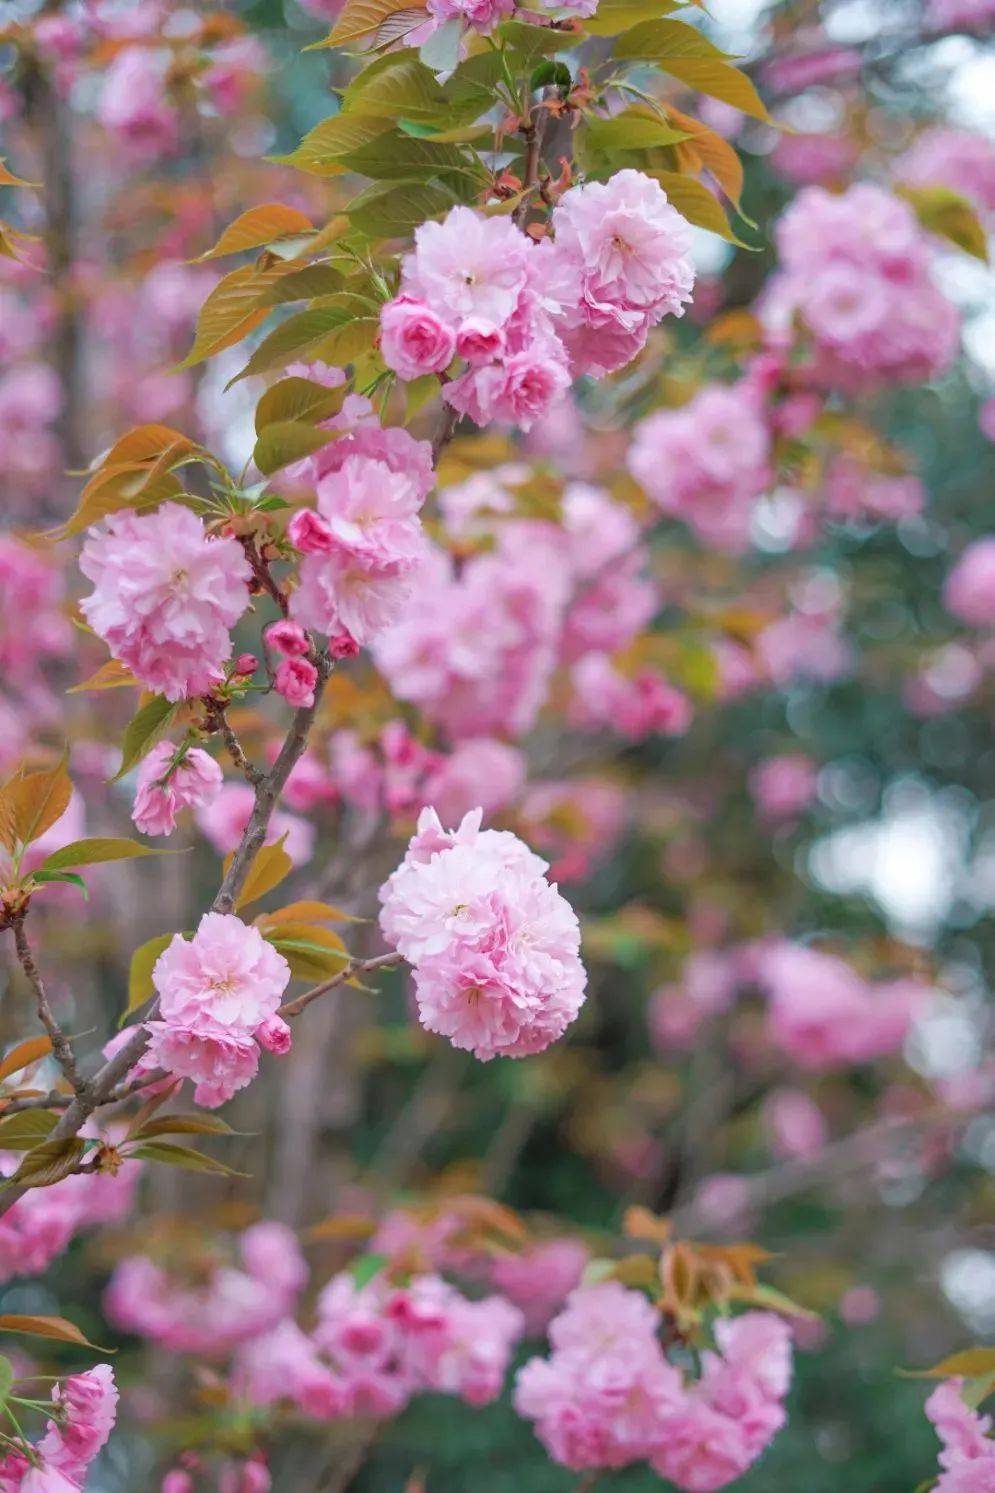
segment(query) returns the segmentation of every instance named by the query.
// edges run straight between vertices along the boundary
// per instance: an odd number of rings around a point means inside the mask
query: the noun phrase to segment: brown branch
[[[312,1002],[358,975],[401,964],[403,955],[393,952],[365,959],[351,961],[344,968],[328,979],[282,1005],[276,1013],[284,1019],[291,1019],[301,1013]]]
[[[249,761],[223,709],[218,712],[217,725],[234,764],[253,787],[261,786],[266,774]]]
[[[79,1072],[72,1044],[61,1028],[51,1008],[44,983],[34,958],[24,927],[24,912],[13,919],[12,925],[18,959],[34,995],[37,1013],[51,1041],[52,1054],[77,1097],[85,1091],[85,1083]]]
[[[542,148],[550,116],[544,99],[537,104],[534,110],[535,118],[522,126],[521,132],[525,141],[525,167],[522,198],[513,211],[512,220],[519,228],[523,227],[531,203],[539,188],[542,159]]]

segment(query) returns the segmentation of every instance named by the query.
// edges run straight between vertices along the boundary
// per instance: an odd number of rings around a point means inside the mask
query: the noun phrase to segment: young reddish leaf
[[[343,46],[347,43],[357,40],[377,30],[391,16],[408,11],[418,12],[425,10],[425,0],[347,0],[330,34],[322,41],[313,44],[306,50],[315,50]]]
[[[34,1336],[87,1347],[103,1353],[117,1351],[101,1347],[90,1341],[75,1324],[60,1316],[23,1315],[19,1314],[0,1314],[0,1331]]]
[[[72,792],[72,786],[64,755],[53,768],[20,773],[0,790],[0,841],[12,852],[17,845],[27,846],[39,838],[61,818],[68,808]]]
[[[271,925],[293,922],[308,924],[340,921],[360,923],[368,921],[322,901],[301,900],[262,915],[257,921],[264,921]]]
[[[899,1370],[903,1377],[918,1378],[941,1378],[962,1377],[966,1379],[982,1378],[995,1373],[995,1347],[982,1347],[978,1346],[962,1350],[946,1357],[930,1368],[918,1370]]]
[[[52,1047],[49,1036],[37,1036],[25,1040],[14,1047],[0,1061],[0,1082],[48,1056]]]
[[[100,691],[124,687],[136,687],[140,683],[129,670],[115,659],[109,659],[86,680],[68,689],[66,693],[71,694],[93,691]]]
[[[293,862],[284,848],[285,835],[276,843],[263,846],[257,854],[236,903],[238,910],[263,896],[280,884],[293,869]],[[224,870],[226,875],[232,860],[232,855],[225,859]]]
[[[193,344],[177,370],[186,369],[240,342],[269,315],[272,306],[263,299],[275,283],[290,272],[290,267],[282,262],[263,266],[244,266],[227,274],[211,292],[199,313]]]
[[[19,177],[10,171],[6,164],[6,157],[0,157],[0,186],[6,186],[28,188],[38,188],[42,183],[28,181]]]
[[[200,257],[201,262],[266,246],[280,239],[314,233],[314,226],[306,216],[297,209],[280,204],[263,204],[245,212],[226,228],[215,245]]]

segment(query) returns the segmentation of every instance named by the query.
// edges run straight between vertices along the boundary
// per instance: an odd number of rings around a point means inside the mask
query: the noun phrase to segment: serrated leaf
[[[14,1047],[0,1061],[0,1083],[16,1073],[48,1056],[53,1048],[49,1036],[37,1036],[25,1040]]]
[[[86,1142],[76,1135],[60,1139],[43,1141],[25,1154],[15,1172],[8,1178],[2,1187],[13,1187],[40,1188],[54,1185],[73,1173],[88,1151]]]
[[[122,744],[122,758],[117,772],[110,781],[117,782],[139,762],[165,735],[179,709],[179,704],[168,701],[165,696],[157,695],[140,707],[126,727]]]
[[[282,882],[293,869],[293,862],[284,847],[285,834],[277,843],[262,846],[255,858],[236,903],[236,909],[239,910],[262,897]],[[224,870],[226,875],[232,860],[232,855],[225,859]]]
[[[312,425],[331,417],[341,409],[346,389],[346,384],[336,389],[304,378],[293,376],[281,380],[269,388],[261,397],[256,407],[255,426],[257,436],[269,425],[286,422],[302,422]]]
[[[291,272],[274,281],[261,298],[261,304],[273,306],[291,303],[298,300],[311,300],[337,293],[344,285],[342,272],[327,264],[313,264]]]
[[[657,16],[635,24],[621,35],[612,50],[612,54],[619,59],[657,62],[666,65],[673,59],[709,59],[728,63],[730,56],[695,27],[679,20],[661,18]]]
[[[128,1003],[125,1011],[120,1019],[119,1025],[123,1025],[128,1016],[145,1004],[156,993],[152,980],[152,971],[156,962],[161,954],[170,943],[175,935],[171,932],[150,939],[137,948],[132,955],[129,968]]]
[[[453,145],[397,130],[378,135],[376,139],[343,157],[342,161],[349,171],[366,176],[376,181],[421,181],[443,172],[464,172],[473,183],[484,183],[486,176],[468,163],[468,158]]]
[[[253,353],[248,363],[230,383],[235,383],[246,377],[277,368],[308,353],[329,362],[349,362],[355,354],[370,344],[379,328],[379,315],[364,298],[349,294],[342,294],[290,317],[271,332]]]
[[[684,0],[600,0],[596,14],[583,20],[584,29],[589,35],[600,36],[616,35],[646,21],[656,20],[681,6]]]
[[[315,175],[332,175],[344,170],[342,158],[361,148],[392,129],[392,120],[358,116],[351,113],[339,113],[321,122],[306,135],[293,153],[278,160]]]
[[[28,1335],[83,1346],[101,1352],[110,1352],[115,1350],[105,1349],[90,1341],[75,1324],[64,1318],[57,1316],[10,1314],[0,1314],[0,1331]]]
[[[310,220],[298,209],[280,204],[269,203],[252,208],[242,214],[226,228],[214,246],[200,257],[200,262],[270,245],[279,240],[304,234],[313,234],[315,230]]]
[[[6,1117],[0,1117],[0,1150],[18,1151],[31,1148],[47,1139],[58,1120],[58,1114],[52,1111],[38,1109],[36,1110],[25,1110]]]
[[[45,860],[41,869],[48,871],[56,871],[71,867],[129,859],[183,853],[168,849],[154,849],[139,842],[124,838],[102,837],[92,837],[74,842],[55,852]]]
[[[53,768],[19,773],[0,790],[0,841],[9,851],[31,844],[58,822],[68,808],[73,793],[64,755]]]
[[[242,1178],[248,1175],[189,1147],[162,1141],[153,1141],[133,1146],[129,1144],[125,1154],[130,1158],[151,1161],[195,1171]]]
[[[125,508],[140,510],[182,495],[182,485],[173,474],[175,468],[207,458],[203,448],[186,436],[166,426],[148,423],[127,433],[108,452],[85,485],[76,509],[67,522],[50,534],[55,540],[72,537],[106,517]]]
[[[634,106],[611,118],[588,118],[584,124],[585,147],[600,152],[652,149],[675,144],[688,138],[688,131],[673,126],[649,108]]]
[[[335,433],[323,430],[301,421],[276,421],[265,426],[258,437],[253,450],[253,460],[258,471],[267,476],[314,453],[335,438]]]
[[[186,369],[240,342],[266,318],[272,307],[264,298],[277,282],[292,272],[291,267],[281,261],[263,266],[254,265],[241,267],[227,274],[210,293],[199,313],[193,344],[183,361],[177,366],[178,370]]]
[[[368,188],[354,199],[349,209],[349,216],[354,225],[372,237],[405,237],[426,220],[440,216],[458,201],[454,194],[440,187],[427,185],[415,180],[385,187],[379,186]]]
[[[329,35],[324,40],[312,44],[307,50],[315,50],[342,46],[374,33],[390,17],[400,12],[425,10],[425,0],[376,0],[347,0],[345,5]]]
[[[447,125],[447,97],[430,70],[415,57],[403,53],[390,55],[370,65],[349,84],[343,98],[343,109],[350,114],[393,121],[402,117]]]

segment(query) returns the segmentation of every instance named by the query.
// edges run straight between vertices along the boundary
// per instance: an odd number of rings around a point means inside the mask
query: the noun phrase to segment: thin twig
[[[83,1094],[86,1085],[79,1072],[72,1044],[61,1028],[51,1008],[44,983],[35,961],[24,927],[24,916],[23,912],[13,920],[12,926],[18,958],[34,996],[38,1015],[51,1041],[52,1054],[76,1095]]]
[[[225,713],[222,709],[217,715],[218,727],[234,764],[253,787],[258,787],[265,778],[265,773],[249,761]]]
[[[315,1000],[359,975],[376,970],[395,966],[402,962],[402,955],[395,952],[360,960],[353,960],[335,975],[282,1005],[276,1013],[284,1019],[290,1019],[298,1015]]]

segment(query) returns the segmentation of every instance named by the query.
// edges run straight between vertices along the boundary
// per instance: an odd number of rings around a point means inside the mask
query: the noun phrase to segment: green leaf
[[[377,181],[425,180],[435,174],[463,170],[476,181],[484,181],[483,174],[467,165],[467,157],[454,146],[397,130],[392,130],[381,134],[367,144],[343,157],[343,162],[349,170]]]
[[[348,1268],[356,1288],[361,1289],[372,1280],[390,1263],[388,1256],[376,1253],[369,1253],[358,1257],[351,1262]]]
[[[231,1177],[244,1177],[249,1174],[234,1169],[215,1159],[188,1147],[164,1141],[154,1141],[134,1146],[129,1145],[126,1151],[121,1152],[131,1158],[152,1161],[185,1169]]]
[[[156,695],[142,706],[132,718],[125,730],[122,746],[122,758],[117,772],[110,781],[117,782],[135,766],[167,732],[179,708],[178,704],[174,704],[161,695]]]
[[[543,56],[551,56],[577,46],[583,38],[580,32],[571,32],[512,19],[502,23],[497,29],[497,38],[509,48],[512,54],[508,63],[514,71],[523,71]]]
[[[77,1136],[44,1141],[26,1153],[16,1171],[2,1184],[4,1188],[11,1187],[39,1188],[54,1185],[73,1173],[87,1152],[87,1143]]]
[[[270,306],[291,303],[298,300],[312,300],[337,293],[344,284],[342,273],[329,264],[310,264],[301,269],[284,275],[272,283],[261,297],[260,304]]]
[[[584,31],[593,36],[607,36],[616,35],[645,21],[657,20],[667,13],[679,8],[684,0],[600,0],[596,15],[586,18],[583,22]]]
[[[371,344],[379,325],[379,310],[365,298],[349,294],[342,294],[289,317],[264,339],[240,373],[230,382],[234,383],[245,377],[277,368],[309,352],[315,357],[322,356],[329,362],[348,362],[357,353]]]
[[[261,397],[256,407],[255,428],[258,436],[266,426],[277,423],[302,421],[312,425],[329,418],[340,411],[347,386],[333,388],[301,377],[288,377],[272,385]]]
[[[46,1140],[60,1117],[55,1112],[41,1109],[23,1111],[0,1119],[0,1150],[27,1150]]]
[[[367,67],[348,86],[343,97],[343,110],[349,114],[381,119],[392,122],[401,117],[446,125],[453,122],[447,118],[447,97],[431,70],[408,52],[388,55]]]
[[[983,262],[988,263],[988,250],[987,235],[972,204],[960,194],[940,184],[921,187],[900,186],[898,191],[912,206],[921,224],[929,231],[946,239],[958,248]]]
[[[152,977],[152,970],[160,955],[171,942],[175,934],[167,933],[148,940],[135,950],[130,960],[127,1006],[119,1021],[119,1026],[123,1026],[128,1016],[145,1004],[155,993]]]
[[[372,237],[394,238],[407,236],[421,223],[444,214],[456,200],[453,194],[439,187],[423,184],[416,180],[385,187],[375,186],[367,189],[356,197],[349,208],[349,216],[354,225]]]
[[[572,87],[573,79],[569,67],[561,61],[547,60],[536,66],[531,75],[529,84],[530,90],[535,91],[546,87],[555,86],[564,90],[568,90]]]
[[[367,145],[382,135],[391,131],[394,122],[389,118],[362,117],[352,113],[340,113],[324,120],[310,131],[291,155],[275,158],[280,162],[315,175],[333,175],[345,170],[342,158]]]
[[[620,37],[612,50],[615,57],[626,60],[634,60],[667,64],[673,59],[711,59],[726,63],[730,56],[696,28],[678,20],[653,18],[645,20],[633,26]]]
[[[983,1378],[995,1372],[995,1347],[979,1347],[965,1349],[948,1356],[929,1368],[920,1370],[898,1370],[902,1377],[915,1378],[935,1378],[944,1379],[954,1377],[962,1377],[966,1379]]]
[[[209,1113],[178,1113],[158,1116],[149,1120],[130,1133],[128,1138],[138,1141],[146,1141],[170,1134],[213,1135],[233,1136],[237,1133],[221,1118]]]
[[[0,1409],[5,1405],[15,1381],[14,1369],[9,1359],[4,1356],[0,1356]]]
[[[335,433],[320,429],[300,421],[277,421],[265,426],[257,439],[253,452],[253,461],[260,472],[268,476],[292,463],[300,460],[327,445],[335,438]]]
[[[71,867],[121,860],[182,853],[169,849],[156,849],[126,838],[114,838],[92,837],[73,842],[50,855],[43,864],[42,871],[56,871]]]
[[[79,875],[69,871],[55,872],[39,870],[31,873],[31,879],[36,883],[42,884],[57,883],[75,885],[83,894],[84,898],[88,900],[89,895],[87,886],[83,878]]]
[[[672,145],[689,138],[688,132],[674,127],[648,109],[632,107],[613,117],[604,119],[587,117],[584,128],[584,148],[601,153],[651,149]]]

